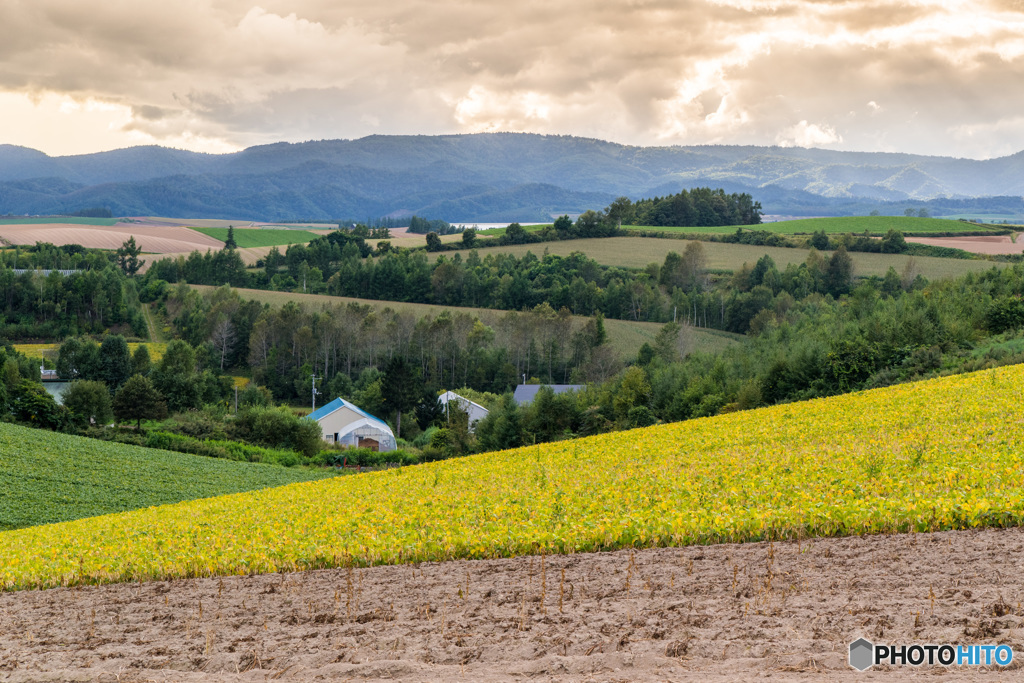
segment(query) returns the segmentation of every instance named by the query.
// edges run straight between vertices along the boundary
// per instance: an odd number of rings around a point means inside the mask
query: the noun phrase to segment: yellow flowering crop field
[[[14,349],[28,357],[34,357],[38,358],[48,355],[52,360],[56,361],[60,343],[18,343],[13,345]],[[139,346],[146,345],[149,351],[151,362],[158,362],[163,356],[167,347],[167,343],[157,342],[153,342],[137,343],[133,342],[128,344],[129,351],[133,354]]]
[[[490,558],[532,553],[567,553],[621,548],[834,535],[1016,525],[1024,513],[1024,365],[836,397],[388,471],[292,485],[0,533],[0,585],[5,589],[232,574],[461,558]]]

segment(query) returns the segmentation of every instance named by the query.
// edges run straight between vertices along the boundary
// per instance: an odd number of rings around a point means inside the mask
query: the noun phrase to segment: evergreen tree
[[[180,411],[200,407],[202,388],[199,384],[195,351],[186,341],[174,340],[169,343],[163,356],[151,374],[155,388],[165,397],[171,410]]]
[[[141,248],[135,242],[134,236],[130,236],[116,252],[117,263],[124,273],[130,277],[134,277],[145,261],[140,261],[138,257],[141,253]]]
[[[853,275],[853,261],[844,247],[840,246],[828,261],[825,275],[827,291],[835,297],[838,297],[849,292]]]
[[[110,392],[114,392],[123,385],[132,374],[132,362],[127,343],[122,335],[107,335],[101,344],[99,353],[100,359],[100,379],[105,382]]]
[[[237,249],[237,245],[234,234],[234,230],[233,225],[229,225],[227,236],[224,246],[225,249]]]
[[[148,375],[151,368],[151,360],[147,345],[140,344],[132,356],[132,374]]]
[[[404,357],[396,356],[389,361],[385,367],[381,390],[384,404],[388,409],[396,411],[396,437],[400,438],[401,432],[401,413],[410,410],[416,406],[420,398],[421,385],[415,371],[407,362]]]

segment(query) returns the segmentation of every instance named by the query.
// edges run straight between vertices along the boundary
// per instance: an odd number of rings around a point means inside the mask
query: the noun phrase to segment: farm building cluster
[[[393,432],[385,421],[368,413],[357,406],[339,397],[311,413],[308,417],[320,424],[324,441],[349,447],[368,448],[382,452],[389,452],[397,449],[397,443]],[[489,414],[486,408],[452,391],[446,391],[437,398],[447,415],[452,405],[456,405],[468,415],[470,432],[474,430],[477,424]],[[517,386],[513,398],[518,405],[531,404],[541,387],[548,386],[556,393],[581,390],[583,385],[524,385]]]

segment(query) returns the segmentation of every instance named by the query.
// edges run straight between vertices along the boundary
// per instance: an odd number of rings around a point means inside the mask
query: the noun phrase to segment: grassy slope
[[[1024,493],[1019,484],[1024,455],[1024,426],[1016,415],[1024,396],[1024,365],[655,427],[469,457],[372,474],[309,483],[0,534],[0,588],[278,571],[321,567],[590,551],[634,547],[1010,525],[1024,522]]]
[[[113,443],[5,424],[0,425],[0,530],[65,521],[175,502],[276,486],[329,476],[330,470],[316,471],[230,461]]]
[[[896,229],[906,234],[919,233],[946,233],[979,232],[1005,230],[1005,226],[981,226],[953,220],[932,218],[877,216],[863,216],[859,217],[831,217],[788,220],[752,226],[742,226],[744,230],[761,230],[782,234],[808,234],[823,230],[827,233],[849,233],[862,234],[866,230],[875,235],[883,235],[891,229]],[[623,226],[627,229],[687,233],[730,234],[736,232],[737,226],[684,227],[663,227]]]
[[[686,240],[633,237],[613,237],[497,247],[479,251],[481,256],[491,253],[510,253],[521,257],[529,250],[539,257],[545,252],[563,256],[579,250],[602,265],[641,268],[652,262],[662,264],[668,251],[682,253],[688,244]],[[784,269],[789,263],[800,264],[806,260],[810,250],[723,243],[702,242],[710,269],[734,270],[747,263],[753,266],[758,259],[766,254],[772,258],[779,269]],[[968,272],[977,272],[1005,264],[989,261],[940,258],[913,256],[919,273],[930,279],[959,276]],[[910,256],[851,252],[857,276],[884,275],[891,265],[901,274]]]
[[[493,309],[460,307],[449,307],[426,304],[370,300],[322,295],[301,294],[250,289],[238,289],[239,294],[244,298],[280,306],[289,301],[294,301],[314,306],[344,304],[351,302],[373,306],[378,309],[389,308],[398,311],[408,311],[417,316],[436,315],[444,310],[463,311],[476,316],[491,324],[508,312]],[[635,357],[643,343],[653,341],[663,324],[605,319],[605,325],[610,344],[624,357]],[[690,351],[718,352],[743,339],[742,336],[714,330],[692,329],[687,332],[692,335]],[[201,291],[211,291],[216,287],[192,285]],[[585,324],[586,318],[576,317],[577,325]]]
[[[282,246],[301,243],[305,244],[319,236],[306,230],[284,229],[260,229],[234,228],[235,239],[239,249],[274,246]],[[228,228],[215,227],[191,227],[195,231],[222,241],[227,239]]]

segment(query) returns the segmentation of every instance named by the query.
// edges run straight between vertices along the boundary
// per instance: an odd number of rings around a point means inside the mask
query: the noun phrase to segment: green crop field
[[[491,325],[508,312],[494,309],[459,307],[449,307],[425,304],[358,299],[354,298],[248,289],[237,289],[243,299],[254,300],[280,307],[289,301],[293,301],[313,306],[344,304],[351,302],[370,305],[379,310],[389,308],[398,311],[407,311],[419,317],[429,314],[436,315],[445,310],[454,312],[461,311],[477,316],[487,324]],[[634,358],[644,342],[652,342],[664,324],[606,319],[605,326],[609,342],[624,358]],[[720,331],[691,328],[684,333],[690,337],[686,342],[690,351],[718,352],[743,340],[743,336]],[[195,289],[202,291],[211,291],[217,288],[211,286],[191,285]],[[576,316],[577,325],[583,326],[587,318]]]
[[[603,265],[633,268],[642,268],[653,262],[660,265],[671,250],[682,254],[688,244],[687,240],[637,237],[614,237],[561,241],[535,244],[494,247],[479,250],[482,257],[489,253],[508,253],[521,257],[530,251],[540,258],[545,252],[561,256],[579,251]],[[854,276],[884,276],[891,265],[901,274],[909,258],[913,258],[918,272],[928,279],[939,279],[1006,265],[990,261],[851,252],[855,267]],[[753,266],[759,258],[767,254],[773,259],[780,270],[791,264],[800,264],[806,260],[810,250],[802,249],[709,242],[702,242],[709,269],[733,271],[747,263]],[[827,257],[831,252],[821,252]]]
[[[243,249],[248,248],[276,246],[282,246],[300,243],[304,244],[320,236],[308,231],[295,229],[272,229],[234,228],[235,239],[238,247]],[[192,227],[191,229],[224,242],[227,238],[228,229],[219,227]]]
[[[38,216],[36,217],[10,217],[0,218],[0,225],[35,225],[58,224],[70,224],[100,226],[114,226],[119,220],[115,218],[98,218],[55,216]]]
[[[188,500],[259,489],[332,476],[333,470],[315,470],[236,462],[102,441],[0,423],[0,529],[4,530],[65,521]]]
[[[381,472],[206,499],[47,526],[0,533],[0,590],[222,575],[243,575],[323,568],[589,552],[616,549],[1014,526],[1024,523],[1024,492],[1019,481],[1024,458],[1024,426],[1017,415],[1024,396],[1024,365],[640,429],[483,454]]]
[[[822,230],[830,234],[841,234],[845,233],[862,234],[866,231],[873,235],[885,235],[891,228],[907,234],[985,233],[1006,230],[1000,226],[982,226],[954,220],[933,218],[878,216],[861,216],[857,217],[832,217],[789,220],[748,226],[671,227],[647,226],[623,226],[625,230],[661,232],[683,234],[732,234],[740,227],[746,230],[758,230],[787,235],[809,234]]]

